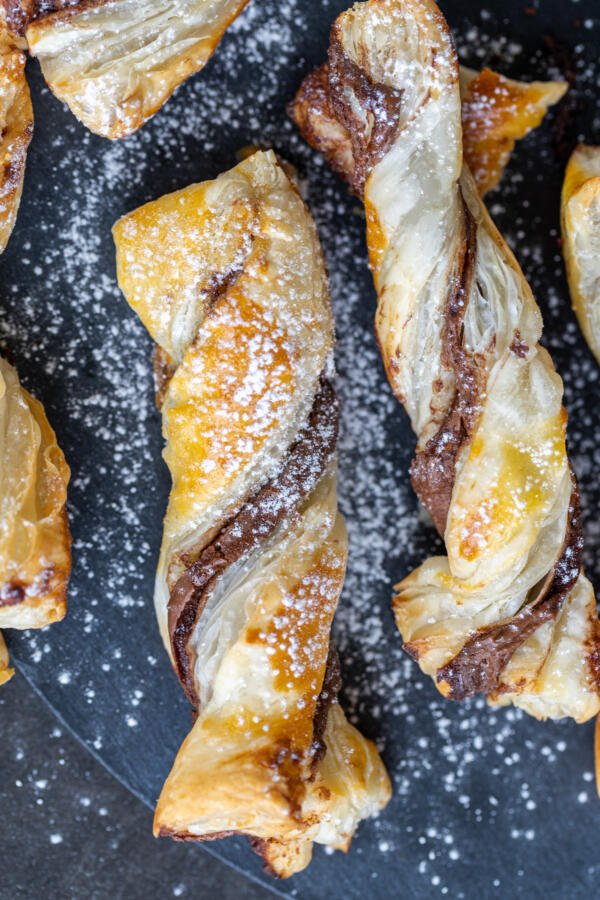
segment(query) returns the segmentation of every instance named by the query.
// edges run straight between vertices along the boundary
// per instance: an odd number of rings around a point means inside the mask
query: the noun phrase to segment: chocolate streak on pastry
[[[209,595],[219,579],[230,566],[253,551],[275,531],[293,512],[318,483],[334,451],[337,440],[339,415],[337,400],[331,383],[322,377],[307,424],[290,448],[279,472],[259,490],[255,496],[248,500],[178,580],[171,592],[168,607],[168,623],[175,668],[187,697],[196,709],[199,703],[194,680],[195,653],[189,645],[195,628],[205,608]]]
[[[303,83],[297,96],[288,108],[289,114],[296,122],[306,140],[321,151],[332,166],[350,185],[351,189],[362,198],[366,181],[375,165],[386,153],[396,136],[399,125],[403,93],[389,86],[371,81],[367,74],[345,53],[335,23],[332,29],[327,63],[308,76]],[[366,121],[356,115],[348,99],[349,92],[353,95],[365,115]],[[343,154],[338,153],[343,142]]]
[[[23,36],[29,23],[37,17],[40,4],[40,0],[3,0],[3,5],[6,15],[6,22],[10,32]]]
[[[9,29],[15,34],[24,35],[29,24],[33,21],[59,11],[70,9],[79,12],[81,8],[104,5],[109,0],[2,0],[6,13],[6,19]]]
[[[244,270],[244,261],[240,260],[224,271],[218,271],[212,274],[209,280],[207,288],[203,290],[204,300],[206,307],[206,316],[208,316],[215,305],[235,283]],[[178,367],[176,362],[164,348],[157,344],[154,348],[153,359],[153,371],[155,390],[155,401],[157,408],[161,410],[164,402],[169,384]]]
[[[377,162],[384,157],[396,137],[399,124],[403,93],[387,85],[372,82],[368,76],[345,52],[334,25],[328,54],[329,66],[328,80],[331,94],[331,104],[336,117],[348,132],[352,145],[354,166],[351,185],[354,191],[362,198],[366,181]],[[348,100],[348,93],[352,93],[366,116],[366,123],[355,114]]]
[[[506,621],[482,628],[471,636],[458,654],[436,673],[437,683],[447,686],[449,692],[443,691],[450,699],[461,700],[481,692],[488,694],[498,690],[502,693],[501,674],[514,653],[534,631],[547,622],[554,620],[561,610],[567,595],[579,577],[583,544],[578,486],[572,473],[572,492],[569,506],[567,529],[561,553],[554,567],[543,584],[535,602],[527,605],[517,614]]]
[[[456,393],[445,420],[438,431],[416,455],[411,466],[411,483],[420,501],[430,514],[440,535],[444,534],[455,478],[456,461],[461,450],[471,436],[479,409],[479,399],[481,391],[481,375],[478,370],[477,357],[465,351],[462,345],[462,332],[474,271],[477,247],[476,223],[463,200],[463,234],[455,264],[455,269],[446,303],[442,333],[442,363],[455,373]]]
[[[457,262],[453,285],[449,293],[442,332],[442,362],[454,371],[456,382],[456,394],[445,421],[436,434],[416,456],[411,467],[411,482],[421,502],[429,512],[440,535],[444,535],[455,479],[456,463],[460,452],[470,440],[478,414],[482,383],[476,356],[469,354],[462,346],[462,332],[476,259],[476,225],[464,202],[464,234]],[[561,554],[535,601],[509,620],[480,630],[470,637],[459,653],[435,674],[438,683],[446,685],[450,699],[460,700],[481,692],[488,694],[498,689],[502,671],[514,653],[536,629],[557,616],[580,571],[582,546],[578,490],[575,476],[571,473],[573,487],[569,509],[567,531]],[[509,350],[521,359],[527,355],[528,348],[517,331]],[[411,655],[415,654],[409,642],[404,648]]]
[[[25,589],[23,585],[14,581],[10,581],[5,584],[0,586],[0,607],[11,606],[18,605],[24,601],[26,596]]]

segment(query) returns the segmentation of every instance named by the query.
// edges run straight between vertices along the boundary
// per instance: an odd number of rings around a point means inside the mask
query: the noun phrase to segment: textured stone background
[[[275,895],[245,878],[199,848],[155,839],[151,836],[152,814],[95,761],[59,723],[18,673],[0,694],[0,727],[2,738],[2,761],[0,767],[0,899],[45,898],[133,900],[151,898],[218,898],[224,900],[267,900]]]

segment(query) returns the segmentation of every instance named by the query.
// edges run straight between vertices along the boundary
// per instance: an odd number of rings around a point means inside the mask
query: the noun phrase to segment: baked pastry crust
[[[161,107],[179,84],[204,66],[214,51],[226,29],[243,9],[248,0],[100,0],[16,2],[9,3],[9,20],[15,29],[24,30],[30,53],[38,58],[45,78],[50,88],[90,130],[97,134],[113,139],[130,135]]]
[[[430,559],[395,588],[394,612],[407,649],[444,695],[458,700],[482,691],[492,703],[518,705],[537,717],[588,719],[600,709],[598,620],[592,587],[580,570],[582,541],[577,487],[566,453],[562,383],[540,342],[541,313],[514,257],[491,221],[467,167],[463,167],[459,69],[450,32],[437,6],[430,0],[369,0],[341,15],[333,26],[327,66],[305,83],[292,113],[311,143],[323,120],[327,156],[365,200],[370,261],[379,299],[375,326],[390,385],[407,410],[419,442],[411,473],[413,485],[445,541],[447,556]]]
[[[478,72],[466,67],[460,67],[464,160],[475,180],[481,196],[497,186],[518,140],[540,125],[549,108],[560,101],[568,89],[568,83],[562,81],[534,82],[528,83],[510,79],[487,68]]]
[[[25,65],[26,57],[7,28],[4,18],[0,16],[0,236],[0,254],[4,250],[14,227],[22,193],[27,150],[33,133],[33,113],[29,90],[25,77]]]
[[[462,66],[460,70],[461,110],[463,129],[463,149],[465,161],[471,171],[481,195],[497,186],[518,140],[524,137],[540,124],[549,108],[561,100],[568,88],[567,82],[525,82],[515,81],[484,67],[480,72]],[[356,176],[350,136],[346,128],[340,123],[332,106],[329,84],[330,68],[327,62],[310,74],[304,81],[289,108],[290,114],[309,143],[323,154],[333,169],[352,186]]]
[[[346,566],[347,536],[336,498],[337,403],[328,375],[333,344],[333,326],[324,263],[315,227],[300,197],[272,152],[258,152],[215,180],[168,195],[126,216],[114,226],[119,285],[161,349],[159,396],[162,402],[165,457],[173,479],[156,582],[155,602],[163,639],[184,689],[198,715],[162,791],[155,814],[155,833],[185,840],[208,840],[234,833],[247,834],[273,874],[285,877],[309,864],[313,841],[346,850],[359,820],[380,810],[390,798],[390,783],[376,748],[348,723],[338,703],[339,674],[330,632]]]
[[[66,493],[69,471],[41,405],[21,386],[15,369],[0,355],[0,626],[21,629],[42,627],[62,618],[66,610],[66,590],[70,569],[70,538],[66,515]],[[33,113],[29,91],[25,76],[25,56],[16,37],[9,31],[3,9],[0,21],[0,253],[4,250],[14,227],[22,192],[27,151],[33,131]],[[0,685],[12,676],[5,644],[0,633]]]
[[[66,610],[66,594],[71,565],[69,532],[66,513],[66,497],[69,469],[40,403],[21,386],[14,368],[0,356],[0,547],[0,627],[22,629],[43,627],[64,617]]]
[[[563,184],[561,203],[561,219],[564,256],[571,299],[583,334],[596,359],[600,362],[600,147],[580,144],[574,151],[568,163]]]

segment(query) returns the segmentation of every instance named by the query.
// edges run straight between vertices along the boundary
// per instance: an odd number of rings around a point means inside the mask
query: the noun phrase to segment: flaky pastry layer
[[[333,26],[327,64],[307,79],[291,111],[306,136],[365,199],[370,262],[379,298],[375,327],[390,384],[408,412],[419,442],[411,472],[413,485],[443,538],[448,556],[431,559],[398,585],[393,610],[406,647],[445,695],[457,700],[483,691],[493,703],[512,703],[539,717],[587,719],[600,709],[598,670],[598,624],[592,588],[581,572],[581,529],[577,486],[567,458],[562,384],[547,353],[539,344],[542,327],[540,311],[513,255],[491,221],[463,159],[459,68],[451,36],[438,7],[430,0],[369,0],[341,15]]]
[[[258,152],[214,181],[192,186],[147,205],[120,220],[114,228],[119,286],[160,347],[157,367],[167,461],[173,481],[157,575],[155,601],[162,635],[183,688],[198,714],[195,725],[180,750],[156,808],[155,832],[183,840],[207,840],[235,833],[247,834],[272,873],[285,877],[309,864],[313,841],[346,850],[359,820],[383,808],[390,795],[389,780],[374,745],[350,726],[336,700],[341,680],[330,630],[346,567],[347,538],[336,495],[337,402],[329,377],[333,327],[324,262],[314,224],[299,194],[272,153]]]
[[[33,132],[33,113],[29,90],[25,77],[25,56],[7,27],[4,17],[0,16],[0,251],[3,252],[14,227],[22,193],[27,151]]]

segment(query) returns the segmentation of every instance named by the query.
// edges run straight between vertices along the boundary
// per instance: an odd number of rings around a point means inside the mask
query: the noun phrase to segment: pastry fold
[[[160,348],[160,384],[166,461],[173,477],[154,595],[164,643],[197,717],[161,793],[155,815],[155,833],[186,840],[207,840],[235,833],[247,834],[271,871],[283,878],[309,864],[313,841],[346,850],[359,820],[381,809],[390,797],[390,783],[376,749],[348,723],[336,699],[341,682],[330,630],[346,567],[347,536],[336,498],[337,401],[330,381],[333,327],[324,263],[315,228],[301,198],[272,153],[259,152],[219,178],[161,198],[122,218],[114,227],[119,285]]]
[[[376,332],[391,387],[406,409],[419,440],[411,472],[413,486],[445,542],[447,556],[431,559],[398,585],[393,608],[406,647],[444,695],[457,700],[483,692],[492,703],[518,705],[539,718],[570,716],[582,722],[600,709],[598,621],[593,590],[581,571],[582,539],[577,485],[567,457],[562,383],[547,352],[539,344],[542,328],[540,312],[515,258],[490,219],[463,158],[459,67],[448,26],[433,0],[368,0],[343,13],[333,25],[327,65],[308,76],[291,111],[301,129],[365,201],[370,262],[378,295]]]
[[[16,32],[24,32],[30,53],[39,59],[43,74],[50,88],[92,132],[113,139],[130,135],[161,107],[178,85],[206,64],[227,28],[242,10],[249,0],[96,0],[47,0],[8,0],[8,22]]]
[[[581,144],[575,149],[567,165],[561,197],[561,219],[564,256],[571,299],[583,334],[596,359],[600,362],[600,147]]]
[[[66,497],[69,469],[40,403],[21,386],[14,368],[0,356],[0,627],[22,629],[42,627],[62,619],[66,611],[66,593],[71,564],[70,555],[70,537],[66,513]]]

